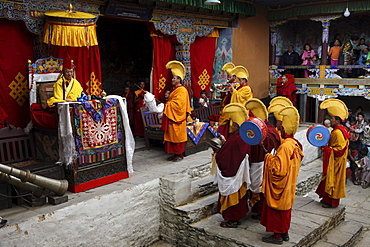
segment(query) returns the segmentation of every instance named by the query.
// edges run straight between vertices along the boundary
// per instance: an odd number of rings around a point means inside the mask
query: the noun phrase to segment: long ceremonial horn
[[[68,181],[66,180],[58,180],[38,175],[32,173],[28,170],[25,171],[10,167],[6,165],[0,164],[0,171],[9,175],[10,175],[14,176],[18,178],[23,182],[29,182],[31,183],[47,189],[55,193],[59,196],[64,195],[68,188]]]
[[[0,172],[0,181],[2,181],[10,184],[20,188],[31,192],[34,196],[38,198],[41,197],[45,189],[41,187],[31,183],[27,182],[23,182],[19,179],[13,176],[5,174],[6,173]]]

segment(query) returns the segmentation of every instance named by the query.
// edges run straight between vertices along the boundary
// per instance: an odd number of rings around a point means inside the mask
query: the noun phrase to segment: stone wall
[[[42,215],[31,218],[21,223],[3,228],[0,232],[1,246],[15,246],[19,247],[38,246],[117,246],[147,246],[159,239],[160,210],[159,205],[159,178],[149,182],[135,186],[125,190],[115,192],[101,196],[57,210],[46,215]]]

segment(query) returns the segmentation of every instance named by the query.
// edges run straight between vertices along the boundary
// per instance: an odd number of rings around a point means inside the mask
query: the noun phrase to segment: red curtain
[[[57,46],[53,47],[55,57],[66,59],[68,54],[73,61],[76,71],[76,79],[79,81],[83,88],[85,93],[89,95],[100,95],[102,88],[102,80],[100,60],[100,54],[98,46],[84,47],[70,47],[62,46],[64,47]]]
[[[11,124],[17,127],[25,127],[30,120],[29,99],[28,74],[27,63],[28,59],[33,60],[33,36],[27,29],[23,21],[11,21],[6,19],[0,18],[0,106],[5,110],[9,117],[8,119]]]
[[[206,90],[208,95],[209,93],[212,80],[212,76],[214,59],[216,46],[216,42],[217,38],[211,37],[197,37],[194,43],[191,44],[190,48],[191,70],[191,82],[192,80],[191,86],[193,91],[193,95],[198,98],[200,98],[200,94],[201,90]]]
[[[166,69],[166,64],[170,61],[175,59],[175,48],[172,43],[170,38],[165,36],[164,37],[154,36],[152,37],[153,43],[153,49],[154,53],[153,60],[153,93],[157,99],[163,97],[164,93],[166,89],[171,89],[172,87],[171,81],[172,77],[171,70]]]

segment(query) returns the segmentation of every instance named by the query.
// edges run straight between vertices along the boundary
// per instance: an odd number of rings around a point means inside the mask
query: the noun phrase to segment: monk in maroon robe
[[[296,96],[297,89],[295,85],[295,82],[294,75],[288,74],[283,74],[277,81],[277,96],[282,96],[286,97],[291,100],[294,106],[296,106],[297,97]]]
[[[130,86],[126,85],[124,91],[122,94],[122,98],[123,96],[126,100],[127,111],[130,125],[132,131],[133,131],[134,125],[135,115],[135,111],[134,96],[130,89]]]
[[[241,138],[239,134],[239,128],[237,124],[233,122],[233,134],[230,134],[229,137],[222,147],[222,148],[216,151],[216,161],[219,169],[223,177],[233,177],[236,175],[239,168],[246,155],[246,154],[250,154],[250,145],[246,144]],[[221,223],[221,227],[226,227],[235,228],[239,224],[238,221],[245,216],[248,211],[246,196],[246,183],[244,183],[239,190],[239,191],[230,195],[226,196],[219,195],[218,208],[218,212],[221,213],[225,221]]]

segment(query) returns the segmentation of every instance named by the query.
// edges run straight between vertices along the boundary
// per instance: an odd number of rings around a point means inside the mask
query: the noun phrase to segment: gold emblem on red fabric
[[[160,94],[165,87],[166,85],[166,79],[161,73],[160,78],[158,82],[158,91]]]
[[[95,73],[96,72],[91,72],[90,77],[90,79],[88,83],[87,84],[88,87],[87,92],[88,95],[96,95],[96,96],[100,95],[100,93],[102,89],[102,83],[96,78]]]
[[[199,80],[198,79],[198,84],[202,90],[205,90],[207,86],[210,82],[210,75],[208,73],[206,69],[205,68],[201,74],[200,74],[198,78]]]
[[[12,90],[11,91],[9,94],[12,98],[14,98],[17,103],[21,106],[25,103],[28,97],[28,92],[29,92],[28,88],[27,81],[23,75],[19,72],[18,73],[14,79],[9,85],[8,87]]]

